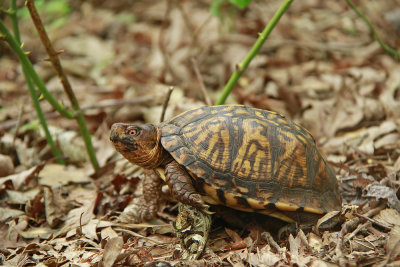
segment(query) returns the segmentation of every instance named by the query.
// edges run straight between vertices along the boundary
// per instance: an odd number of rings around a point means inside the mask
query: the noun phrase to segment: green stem
[[[11,47],[17,55],[21,63],[26,69],[27,73],[31,78],[45,98],[60,114],[70,119],[74,118],[74,114],[70,111],[64,108],[50,93],[45,86],[43,82],[34,69],[30,61],[21,47],[5,26],[3,22],[0,19],[0,31],[4,36],[7,41]]]
[[[252,60],[258,53],[260,49],[282,16],[286,11],[289,7],[293,0],[285,0],[268,24],[267,24],[262,33],[260,33],[258,38],[253,46],[247,55],[242,62],[237,65],[236,69],[225,86],[221,95],[217,102],[217,106],[218,105],[224,104],[226,99],[242,74],[246,69]]]
[[[5,14],[10,16],[14,13],[13,12],[12,10],[8,10],[4,8],[0,7],[0,12],[5,13]]]
[[[12,27],[14,35],[15,38],[19,45],[20,43],[21,45],[20,33],[18,23],[17,13],[17,9],[16,0],[10,0],[10,13],[9,15],[11,19]]]
[[[64,162],[63,157],[62,153],[56,145],[54,141],[48,128],[47,122],[44,115],[42,110],[41,109],[39,101],[37,97],[36,91],[33,83],[31,79],[27,73],[25,66],[21,66],[23,67],[23,71],[31,98],[39,120],[41,124],[44,131],[47,142],[49,145],[53,155],[55,158],[57,163],[65,165],[65,160]]]
[[[71,85],[63,69],[57,53],[54,48],[48,36],[39,14],[34,4],[34,0],[26,0],[25,3],[30,13],[33,22],[39,34],[39,36],[49,56],[49,58],[63,86],[64,90],[68,97],[71,103],[71,107],[76,115],[76,119],[79,127],[80,132],[83,138],[86,148],[88,154],[91,162],[94,169],[97,170],[99,167],[97,159],[93,145],[92,145],[90,133],[87,127],[85,118],[80,108],[79,103],[74,93]]]
[[[36,113],[44,131],[47,142],[49,145],[53,155],[55,158],[57,163],[61,164],[65,164],[62,153],[56,145],[52,137],[48,128],[47,122],[44,115],[37,97],[35,88],[26,68],[23,64],[22,66],[23,72],[26,80],[29,92],[31,96]],[[10,7],[12,12],[10,12],[10,16],[14,34],[16,40],[19,44],[21,43],[17,17],[16,12],[16,0],[10,0]]]
[[[366,17],[363,13],[356,8],[350,0],[346,0],[346,2],[360,18],[364,20],[364,21],[369,27],[373,34],[374,39],[375,39],[386,52],[390,54],[397,60],[399,60],[400,54],[398,51],[388,46],[382,42],[374,28],[372,24]]]
[[[98,170],[99,166],[98,162],[92,142],[90,133],[87,127],[86,121],[84,115],[80,109],[76,111],[76,119],[78,123],[79,129],[85,144],[86,149],[90,160],[94,170]]]

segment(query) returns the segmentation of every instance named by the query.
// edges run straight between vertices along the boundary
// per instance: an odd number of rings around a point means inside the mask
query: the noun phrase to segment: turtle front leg
[[[173,162],[168,163],[165,168],[166,182],[171,190],[172,193],[176,199],[184,204],[190,205],[195,207],[199,209],[203,212],[209,214],[210,212],[208,211],[209,205],[205,204],[199,193],[197,193],[192,183],[190,176],[184,168],[184,167],[179,164],[175,161],[171,161]]]
[[[159,207],[159,202],[161,195],[161,189],[162,181],[155,171],[151,169],[147,169],[144,171],[143,190],[143,198],[144,200],[142,204],[138,213],[138,218],[140,221],[144,221],[152,219],[155,217]]]

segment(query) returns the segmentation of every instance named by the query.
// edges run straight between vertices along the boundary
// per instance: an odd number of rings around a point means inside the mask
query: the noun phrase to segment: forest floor
[[[56,0],[61,8],[40,8],[50,37],[57,51],[62,50],[61,61],[85,115],[101,168],[95,173],[87,158],[76,122],[62,117],[44,100],[40,102],[52,131],[68,162],[68,166],[57,165],[51,154],[36,116],[17,57],[5,42],[0,41],[0,201],[0,264],[8,266],[225,266],[400,266],[400,64],[380,47],[367,24],[343,1],[326,1],[316,0],[294,1],[226,101],[279,112],[302,125],[310,131],[336,172],[344,205],[343,213],[346,223],[328,231],[299,232],[282,240],[271,230],[272,238],[265,238],[264,230],[257,226],[241,229],[216,219],[204,255],[198,261],[184,262],[179,260],[179,243],[171,226],[177,214],[177,203],[170,199],[164,200],[157,219],[139,224],[134,221],[132,210],[140,199],[142,170],[123,159],[115,150],[109,140],[110,125],[115,122],[158,122],[168,86],[175,86],[166,113],[166,119],[192,108],[204,105],[204,94],[200,88],[203,84],[214,104],[235,67],[244,57],[282,1],[254,1],[242,12],[227,4],[222,4],[220,17],[213,16],[210,11],[211,1],[72,1]],[[54,96],[66,106],[70,105],[54,70],[25,8],[21,5],[20,29],[23,43],[36,70]],[[372,23],[381,39],[391,47],[400,48],[400,0],[373,1],[361,0],[354,2]],[[7,26],[11,29],[10,21],[2,14]]]

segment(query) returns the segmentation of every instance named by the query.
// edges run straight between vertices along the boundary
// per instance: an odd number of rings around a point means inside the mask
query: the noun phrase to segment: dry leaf
[[[23,214],[24,214],[24,212],[19,210],[8,208],[4,208],[0,207],[0,222],[4,222],[8,221],[8,220],[19,216]]]
[[[40,179],[39,181],[41,185],[45,185],[51,187],[57,187],[71,183],[91,183],[92,181],[85,173],[82,169],[78,169],[72,166],[67,167],[62,165],[56,164],[49,164],[45,166],[40,174]]]
[[[0,188],[4,187],[4,184],[9,181],[11,181],[14,189],[17,190],[21,190],[23,186],[24,185],[28,185],[30,180],[33,178],[43,169],[44,165],[39,165],[34,167],[33,167],[28,170],[21,172],[17,174],[10,175],[6,177],[0,178]]]
[[[10,157],[6,155],[0,154],[0,177],[4,177],[14,173],[14,165],[12,160],[11,157]]]
[[[373,217],[375,220],[387,227],[390,228],[397,225],[398,226],[400,226],[400,214],[397,210],[388,208],[381,210],[380,213]]]
[[[400,202],[398,198],[397,199],[396,191],[392,188],[378,184],[379,183],[373,183],[366,188],[367,192],[366,192],[365,196],[369,197],[373,197],[377,199],[377,200],[382,199],[383,199],[387,200],[390,207],[394,208],[398,211],[400,211]]]
[[[120,253],[123,245],[124,243],[122,238],[120,237],[114,237],[107,241],[107,244],[105,245],[103,257],[103,263],[104,267],[109,267],[113,266],[113,265]]]
[[[400,226],[398,225],[394,225],[394,226],[391,230],[389,236],[389,238],[386,244],[386,251],[388,255],[390,252],[390,260],[394,260],[400,253]]]

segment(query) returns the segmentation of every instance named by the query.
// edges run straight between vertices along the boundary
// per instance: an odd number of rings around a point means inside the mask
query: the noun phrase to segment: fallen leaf
[[[43,165],[38,165],[29,169],[29,170],[24,171],[17,174],[10,175],[2,178],[0,178],[0,188],[3,187],[3,184],[9,181],[11,181],[15,190],[21,190],[23,186],[27,187],[31,179],[37,176],[38,173],[43,169],[44,165],[42,164]]]
[[[122,238],[120,237],[114,237],[109,240],[108,240],[106,245],[105,245],[103,257],[103,263],[104,267],[109,267],[113,266],[113,265],[120,253],[123,245],[124,243]]]
[[[24,212],[20,210],[8,208],[4,208],[0,207],[0,222],[5,222],[9,220],[10,219],[15,218],[23,214],[24,214]]]
[[[374,184],[370,184],[366,189],[367,193],[366,191],[365,197],[373,197],[377,199],[377,200],[381,199],[385,199],[387,200],[390,207],[394,208],[398,211],[400,211],[400,202],[398,198],[397,199],[396,191],[392,188],[378,184],[379,183],[372,183]]]
[[[67,167],[62,165],[56,164],[47,164],[43,169],[40,175],[39,184],[51,187],[57,187],[71,183],[75,183],[82,184],[91,183],[92,181],[85,173],[82,169],[78,169],[72,166]]]
[[[378,214],[373,217],[373,219],[377,221],[387,227],[390,228],[397,225],[398,226],[400,226],[400,214],[397,210],[388,208],[384,209]]]
[[[118,237],[118,234],[111,228],[113,227],[106,227],[101,230],[101,238],[102,240],[116,238],[114,237]]]
[[[45,227],[41,226],[43,227],[31,227],[27,230],[25,231],[15,230],[24,238],[29,239],[38,238],[43,239],[47,239],[59,230],[55,229],[53,229],[49,227]]]
[[[388,257],[390,254],[390,260],[393,260],[397,258],[397,257],[400,253],[400,226],[398,225],[394,225],[389,234],[389,237],[387,242],[385,246]]]
[[[58,224],[62,222],[62,214],[59,213],[63,211],[59,207],[58,209],[54,202],[53,193],[53,191],[49,188],[44,186],[43,190],[44,204],[45,208],[46,220],[50,227],[54,227],[58,225]]]
[[[14,170],[14,165],[12,160],[10,156],[6,155],[0,154],[0,177],[4,177],[13,174]]]
[[[40,193],[40,189],[38,188],[34,188],[32,189],[24,192],[12,190],[6,190],[6,195],[7,195],[6,199],[8,203],[13,204],[25,204],[29,201],[33,200],[38,193]]]
[[[271,250],[271,246],[267,245],[265,246],[259,250],[258,249],[256,254],[253,253],[249,254],[248,263],[254,266],[275,266],[278,262],[282,260],[280,256],[277,256],[280,254],[273,253]]]

